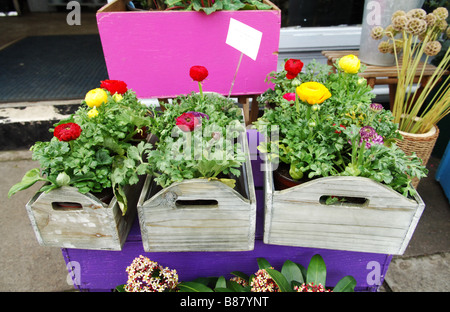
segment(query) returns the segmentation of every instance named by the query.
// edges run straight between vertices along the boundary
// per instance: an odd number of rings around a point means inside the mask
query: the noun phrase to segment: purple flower
[[[371,110],[376,113],[380,112],[384,109],[383,108],[382,104],[376,103],[372,103],[370,106],[370,110]]]
[[[190,111],[186,113],[192,114],[196,117],[201,118],[205,118],[209,120],[209,116],[207,114],[200,112]]]
[[[365,126],[360,129],[360,135],[363,140],[367,140],[372,138],[377,134],[374,128],[373,128],[369,126]]]
[[[365,142],[365,146],[366,148],[370,148],[372,144],[380,144],[380,145],[384,144],[384,142],[383,137],[378,134],[377,133],[374,128],[373,128],[369,126],[364,126],[366,127],[361,128],[360,133],[361,138],[360,143],[361,145],[364,141]]]

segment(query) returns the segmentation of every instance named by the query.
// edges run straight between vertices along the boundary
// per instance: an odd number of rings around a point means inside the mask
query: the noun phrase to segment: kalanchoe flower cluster
[[[173,290],[178,286],[178,276],[176,270],[171,270],[158,264],[157,262],[152,261],[148,258],[141,255],[140,257],[134,259],[130,266],[125,269],[128,274],[128,280],[124,289],[128,292],[161,292]]]
[[[255,276],[251,282],[251,292],[279,292],[279,288],[275,282],[270,276],[266,270],[264,269],[259,269],[255,274]]]
[[[235,276],[231,278],[230,277],[230,281],[233,281],[239,284],[244,287],[248,286],[248,281],[240,277]]]
[[[294,289],[296,292],[332,292],[332,291],[325,288],[322,284],[314,285],[314,283],[311,283],[307,284],[303,283],[299,288],[299,286],[295,286]]]

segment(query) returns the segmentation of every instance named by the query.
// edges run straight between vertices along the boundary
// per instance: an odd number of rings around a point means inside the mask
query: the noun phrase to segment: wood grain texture
[[[109,205],[104,204],[96,197],[90,193],[84,194],[79,193],[77,188],[66,186],[53,190],[48,193],[38,192],[26,205],[27,212],[37,239],[41,246],[103,250],[121,250],[136,216],[137,199],[142,188],[144,177],[137,185],[129,186],[125,189],[129,203],[127,212],[124,217],[114,196]],[[55,209],[54,205],[58,203],[75,203],[79,205],[79,209]]]
[[[266,164],[265,173],[265,216],[264,243],[272,244],[308,247],[391,254],[403,254],[411,238],[425,206],[421,198],[417,195],[414,200],[405,198],[398,193],[381,184],[367,178],[355,177],[329,177],[316,179],[288,189],[280,191],[275,190],[273,184],[273,177],[270,164]],[[326,205],[319,200],[323,196],[353,197],[366,199],[365,204],[357,204],[341,203],[333,205]]]

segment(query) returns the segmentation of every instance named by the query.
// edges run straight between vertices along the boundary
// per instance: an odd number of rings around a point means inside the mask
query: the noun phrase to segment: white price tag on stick
[[[241,52],[239,60],[233,80],[231,84],[230,90],[228,96],[229,98],[231,95],[233,86],[244,54],[256,61],[263,33],[243,23],[232,18],[230,18],[230,22],[227,36],[226,43]]]
[[[259,31],[237,20],[230,18],[230,22],[227,36],[226,40],[226,44],[231,46],[238,50],[252,59],[256,61],[262,37],[262,32]]]

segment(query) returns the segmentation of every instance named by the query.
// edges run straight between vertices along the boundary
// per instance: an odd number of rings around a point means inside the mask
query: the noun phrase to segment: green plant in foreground
[[[207,278],[200,278],[190,282],[181,282],[178,286],[179,292],[259,292],[263,291],[280,292],[297,292],[312,291],[323,292],[332,290],[330,289],[325,289],[326,281],[326,266],[324,260],[320,255],[316,254],[311,259],[307,268],[289,260],[285,261],[280,271],[274,269],[266,259],[262,258],[257,259],[259,270],[254,274],[249,276],[237,270],[230,273],[236,277],[230,280],[226,280],[224,276]],[[344,276],[332,289],[333,292],[353,292],[356,285],[356,280],[351,276]]]

